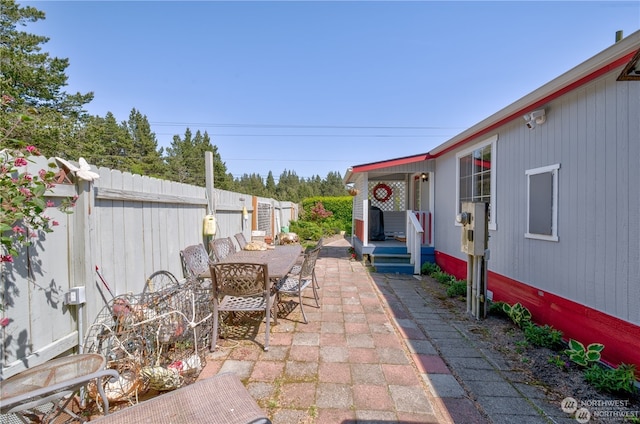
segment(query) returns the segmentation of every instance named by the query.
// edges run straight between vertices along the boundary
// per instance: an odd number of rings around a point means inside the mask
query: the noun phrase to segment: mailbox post
[[[487,276],[487,268],[486,263],[489,259],[488,240],[488,202],[462,202],[462,211],[455,219],[462,225],[461,234],[461,252],[468,254],[467,265],[467,313],[471,314],[477,319],[482,319],[486,317],[487,309],[487,288],[486,284]]]

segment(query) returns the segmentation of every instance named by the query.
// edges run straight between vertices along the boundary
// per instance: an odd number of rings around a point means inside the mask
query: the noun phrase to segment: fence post
[[[95,274],[95,254],[98,250],[98,241],[95,236],[95,220],[94,201],[93,182],[87,181],[77,178],[76,185],[77,197],[73,211],[72,218],[73,225],[70,226],[70,242],[68,246],[68,252],[70,271],[70,278],[69,287],[85,286],[86,299],[98,299]],[[78,352],[82,353],[85,326],[82,324],[88,322],[88,308],[83,305],[77,305],[75,311],[75,316],[78,334]]]

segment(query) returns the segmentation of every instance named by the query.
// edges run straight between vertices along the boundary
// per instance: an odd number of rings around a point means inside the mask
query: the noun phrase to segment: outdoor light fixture
[[[428,175],[426,173],[422,173],[420,178],[421,178],[422,181],[427,181],[428,179]]]
[[[524,120],[526,121],[526,125],[529,129],[533,129],[537,125],[543,124],[546,120],[545,111],[544,109],[538,109],[540,110],[535,110],[523,116]]]

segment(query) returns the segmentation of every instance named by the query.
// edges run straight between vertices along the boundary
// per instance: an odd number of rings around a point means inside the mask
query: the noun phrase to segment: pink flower
[[[5,327],[10,324],[10,319],[6,317],[1,319],[0,320],[0,327]]]
[[[59,224],[59,222],[54,220],[52,221],[51,222],[52,226],[58,226]]]
[[[42,169],[38,172],[40,178],[43,180],[45,179],[46,175],[46,170]]]
[[[32,152],[37,151],[37,148],[35,146],[31,145],[27,146],[26,146],[25,150],[29,152],[30,153],[34,153]]]
[[[54,207],[55,205],[55,203],[53,201],[49,200],[47,200],[46,205],[48,207]]]
[[[26,232],[25,231],[22,227],[18,226],[14,226],[13,228],[13,232],[16,233],[22,234]]]
[[[26,166],[28,164],[27,160],[21,157],[19,157],[14,160],[14,166],[18,167],[22,166]]]
[[[0,262],[2,262],[13,263],[13,259],[12,255],[3,255],[1,256],[0,257]]]
[[[25,180],[30,182],[33,179],[31,174],[25,173],[23,177]]]

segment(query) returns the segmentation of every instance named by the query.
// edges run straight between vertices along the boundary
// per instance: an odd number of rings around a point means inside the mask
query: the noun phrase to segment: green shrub
[[[421,274],[431,276],[435,273],[441,271],[440,267],[435,263],[427,262],[426,262],[422,264],[421,269]]]
[[[525,337],[533,346],[544,347],[554,350],[558,350],[562,345],[562,332],[548,325],[541,326],[531,323],[529,325],[525,325],[524,332]]]
[[[467,292],[467,284],[466,280],[460,280],[451,283],[447,289],[446,293],[448,297],[455,297],[466,296]]]
[[[570,338],[569,343],[569,348],[564,351],[568,356],[570,360],[579,365],[586,367],[590,363],[599,361],[601,357],[601,352],[604,348],[604,345],[599,343],[592,343],[586,347],[580,342]]]
[[[585,370],[584,375],[585,380],[595,388],[600,391],[612,393],[619,393],[623,392],[632,394],[636,392],[635,381],[635,365],[620,364],[617,368],[613,369],[609,368],[605,368],[594,363],[591,367]]]
[[[304,221],[301,220],[297,221],[290,221],[289,227],[290,231],[296,233],[301,240],[319,240],[323,235],[323,228],[319,223],[310,221]]]
[[[505,313],[504,306],[507,303],[500,301],[494,301],[496,302],[491,301],[490,304],[489,309],[489,313],[495,315],[509,316]]]
[[[317,222],[330,221],[328,232],[325,234],[334,234],[340,231],[344,231],[350,235],[352,232],[352,204],[353,198],[350,196],[328,197],[317,196],[303,199],[301,203],[300,221],[311,221],[312,217],[317,218],[318,204],[319,202],[324,210],[331,212],[331,216],[320,220]]]
[[[517,303],[512,306],[505,303],[504,302],[503,307],[504,311],[518,327],[523,328],[529,324],[532,316],[529,310],[521,304]]]
[[[434,272],[431,276],[437,281],[442,284],[449,284],[452,282],[452,278],[455,282],[455,277],[453,277],[447,273],[442,271]]]

